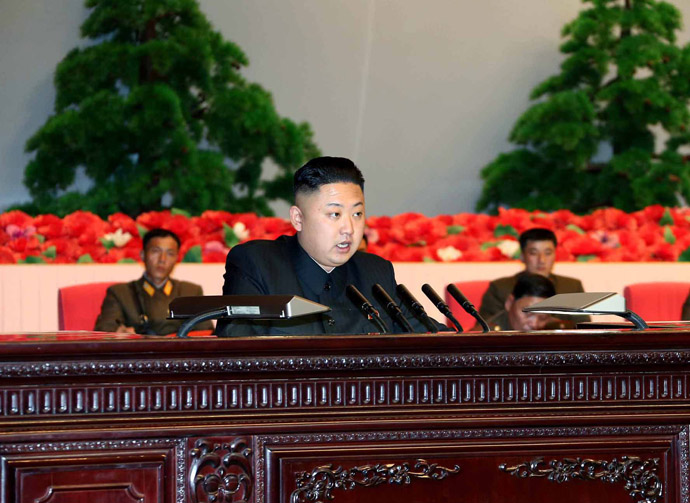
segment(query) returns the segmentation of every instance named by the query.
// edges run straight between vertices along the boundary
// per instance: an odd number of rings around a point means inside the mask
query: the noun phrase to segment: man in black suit
[[[330,312],[288,320],[268,321],[250,320],[235,320],[231,322],[219,322],[217,332],[220,336],[251,335],[322,334],[358,334],[378,332],[377,325],[360,312],[359,308],[346,295],[346,286],[352,284],[364,294],[378,310],[392,332],[404,331],[385,311],[372,294],[372,287],[378,283],[400,304],[395,292],[396,284],[392,263],[380,257],[357,250],[362,238],[365,224],[364,179],[359,169],[349,159],[333,157],[319,157],[311,160],[296,172],[294,178],[295,203],[290,209],[290,219],[297,236],[282,236],[273,241],[255,240],[233,247],[227,256],[223,290],[224,295],[284,294],[297,295],[330,307]],[[416,332],[426,332],[427,328],[402,308]]]

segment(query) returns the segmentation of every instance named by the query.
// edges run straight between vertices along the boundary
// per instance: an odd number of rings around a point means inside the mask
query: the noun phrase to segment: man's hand
[[[132,327],[126,326],[122,324],[121,324],[116,328],[116,333],[135,333],[135,329]]]

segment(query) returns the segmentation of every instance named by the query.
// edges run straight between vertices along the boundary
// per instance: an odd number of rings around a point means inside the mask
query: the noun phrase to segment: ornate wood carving
[[[0,362],[0,377],[50,377],[84,375],[93,376],[117,375],[204,374],[236,372],[317,371],[340,370],[427,369],[455,369],[468,367],[488,368],[603,365],[609,366],[648,365],[683,365],[690,361],[690,351],[659,351],[592,351],[560,352],[472,353],[375,355],[312,356],[288,357],[188,358],[123,360],[67,361],[46,363],[22,362]]]
[[[657,473],[659,462],[659,458],[654,458],[644,461],[634,456],[622,456],[620,461],[614,458],[612,461],[575,458],[571,459],[553,460],[547,462],[541,457],[514,466],[500,465],[499,469],[514,476],[521,478],[543,477],[553,482],[564,483],[575,479],[586,480],[598,480],[609,483],[623,483],[629,494],[639,503],[657,503],[663,495],[663,485]]]
[[[310,473],[301,472],[296,475],[296,489],[291,493],[290,503],[314,502],[319,503],[333,500],[332,490],[336,489],[351,490],[360,487],[373,487],[384,483],[409,484],[415,479],[441,480],[452,474],[458,474],[461,468],[457,465],[452,468],[446,468],[422,459],[417,459],[413,470],[408,463],[396,464],[392,463],[360,466],[347,469],[340,467],[333,469],[333,465],[326,465],[315,468]]]
[[[183,503],[187,502],[185,485],[186,455],[186,447],[183,439],[173,438],[150,438],[148,439],[82,440],[11,443],[0,444],[0,455],[20,454],[24,455],[39,454],[69,454],[79,452],[105,452],[121,450],[131,450],[174,449],[175,463],[175,503]]]
[[[266,454],[266,449],[271,446],[282,445],[323,443],[330,444],[358,442],[362,443],[392,441],[475,439],[492,438],[546,438],[616,436],[679,435],[682,444],[680,473],[681,487],[681,503],[690,503],[688,487],[690,475],[690,427],[679,425],[645,425],[641,426],[586,427],[578,426],[567,427],[458,429],[432,430],[381,431],[338,433],[292,434],[256,436],[257,457],[256,462],[256,503],[264,503]]]
[[[684,426],[678,435],[680,441],[679,450],[679,461],[681,477],[680,480],[680,497],[682,502],[686,502],[690,501],[689,479],[688,475],[690,472],[690,446],[689,437],[690,427]]]
[[[637,375],[633,373],[607,373],[567,376],[546,373],[532,376],[518,375],[431,377],[366,377],[350,380],[323,377],[316,379],[222,381],[135,385],[41,384],[20,389],[0,387],[0,417],[12,418],[75,415],[79,416],[164,413],[194,411],[251,411],[269,409],[292,410],[302,409],[338,411],[353,407],[374,409],[432,406],[436,409],[482,405],[539,403],[544,404],[602,404],[642,402],[686,403],[690,397],[690,387],[686,376],[672,373]]]
[[[246,438],[235,438],[228,442],[215,442],[205,439],[200,439],[195,442],[194,448],[190,450],[191,465],[189,471],[189,483],[192,502],[225,503],[235,502],[245,503],[250,502],[253,486],[252,450],[248,445]]]

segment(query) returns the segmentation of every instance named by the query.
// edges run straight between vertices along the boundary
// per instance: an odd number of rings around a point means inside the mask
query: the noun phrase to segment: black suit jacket
[[[366,318],[345,293],[347,284],[352,284],[360,290],[378,310],[390,331],[399,333],[404,331],[385,311],[384,307],[373,297],[372,288],[377,282],[400,304],[395,290],[396,284],[392,263],[378,256],[363,252],[356,252],[348,262],[327,273],[303,250],[295,236],[282,236],[273,241],[255,240],[233,247],[227,256],[223,295],[243,295],[278,294],[297,295],[330,307],[330,312],[287,320],[267,321],[251,320],[235,320],[229,323],[218,321],[217,333],[222,336],[249,335],[345,334],[360,334],[380,332],[374,322]],[[405,307],[400,306],[416,332],[424,333],[429,330],[419,321],[413,318]]]

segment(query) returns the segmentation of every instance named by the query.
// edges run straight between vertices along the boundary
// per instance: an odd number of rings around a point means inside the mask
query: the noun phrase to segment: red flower
[[[411,214],[406,214],[400,225],[395,226],[390,232],[390,237],[398,243],[407,245],[414,244],[429,245],[434,243],[439,239],[445,237],[447,233],[447,224],[437,219],[429,219],[421,215],[416,215],[416,218],[411,218]]]
[[[17,210],[13,210],[5,213],[0,214],[0,228],[4,228],[8,225],[12,224],[17,226],[23,228],[33,225],[33,218],[27,214],[21,211]]]
[[[226,259],[229,249],[220,241],[209,241],[205,243],[202,249],[202,263],[224,263]]]
[[[170,211],[164,211],[160,212],[154,211],[143,213],[136,217],[136,221],[139,225],[143,226],[145,229],[150,230],[156,228],[162,228],[165,221],[170,217]]]
[[[81,247],[73,240],[65,238],[56,238],[47,240],[42,244],[41,249],[43,253],[54,245],[56,253],[56,258],[65,258],[75,263],[81,254]]]
[[[94,262],[100,262],[102,257],[106,256],[106,250],[103,246],[99,244],[100,245],[86,245],[79,247],[75,253],[77,255],[77,259],[84,255],[90,255]]]
[[[5,246],[0,246],[0,264],[11,264],[16,263],[16,259],[14,254],[11,249]]]
[[[391,240],[390,228],[368,228],[365,232],[369,240],[369,245],[377,243],[382,246],[388,244]]]
[[[64,227],[63,220],[54,215],[46,214],[48,215],[39,215],[34,220],[34,224],[37,233],[43,236],[47,239],[57,238],[63,236],[64,232]]]
[[[121,228],[123,232],[128,232],[134,237],[139,237],[139,231],[137,226],[136,221],[129,216],[122,213],[116,213],[109,216],[108,221],[111,226],[110,232],[114,231]]]
[[[257,225],[253,231],[250,230],[250,239],[265,239],[272,240],[282,235],[294,235],[296,232],[290,221],[276,217],[265,217],[260,220],[260,225]]]
[[[40,252],[40,244],[39,240],[35,237],[21,237],[16,239],[9,241],[8,246],[13,252],[26,255],[27,254],[38,255]]]
[[[587,216],[581,217],[579,227],[586,231],[594,230],[634,229],[638,227],[638,222],[633,216],[615,208],[606,208],[598,210]]]
[[[603,248],[600,242],[586,235],[579,235],[568,240],[561,245],[565,249],[575,256],[586,255],[597,255],[601,253]]]
[[[398,246],[391,249],[388,260],[400,262],[422,262],[426,258],[436,259],[432,257],[427,247],[406,247]]]
[[[654,247],[652,252],[652,256],[654,260],[665,261],[677,261],[681,251],[675,246],[669,243],[663,242]]]
[[[118,248],[114,247],[109,250],[106,254],[104,254],[98,258],[98,262],[105,263],[115,263],[121,260],[126,259],[137,261],[141,260],[139,252],[135,250],[126,248]]]
[[[488,215],[478,214],[480,215],[474,215],[474,218],[468,218],[465,224],[458,224],[465,226],[465,233],[478,239],[482,242],[490,241],[494,239],[494,231],[497,224],[497,217],[493,217]]]
[[[178,260],[181,261],[192,247],[199,245],[203,245],[202,240],[197,237],[192,239],[187,239],[182,242],[182,246],[180,248]]]
[[[63,220],[65,234],[69,237],[76,238],[80,245],[91,244],[96,244],[100,242],[100,238],[107,232],[108,224],[93,213],[81,211],[78,211],[66,216]]]
[[[391,217],[387,216],[373,216],[366,219],[366,226],[372,228],[379,229],[390,228],[392,225],[392,221]]]
[[[644,223],[652,222],[657,223],[662,219],[666,210],[663,206],[659,205],[653,205],[632,214],[637,220],[640,225]]]
[[[192,218],[193,223],[199,230],[202,235],[209,233],[216,232],[223,229],[223,222],[231,226],[232,218],[232,214],[226,211],[206,210],[208,211],[203,212],[201,216]]]
[[[521,209],[509,209],[499,208],[499,214],[498,219],[502,225],[510,225],[519,233],[520,233],[529,228],[536,226],[533,221],[532,216],[528,211]]]

